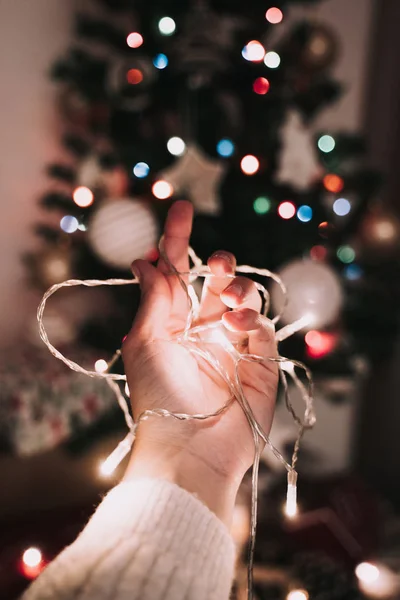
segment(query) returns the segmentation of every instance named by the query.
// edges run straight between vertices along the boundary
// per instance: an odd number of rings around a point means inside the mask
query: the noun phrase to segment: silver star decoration
[[[194,145],[188,145],[184,154],[169,168],[160,173],[160,178],[169,182],[173,186],[175,194],[186,195],[192,202],[197,211],[206,214],[215,215],[220,212],[220,205],[218,193],[218,189],[222,178],[225,172],[225,168],[221,161],[213,160],[209,159],[199,148]]]

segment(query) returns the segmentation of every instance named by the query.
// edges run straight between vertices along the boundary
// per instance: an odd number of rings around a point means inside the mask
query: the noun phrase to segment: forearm
[[[24,600],[100,600],[111,597],[115,600],[180,600],[186,598],[193,600],[228,600],[234,561],[234,547],[228,531],[218,518],[193,496],[170,482],[153,479],[138,479],[134,478],[113,489],[102,503],[89,523],[77,540],[60,555],[44,572],[24,596]]]

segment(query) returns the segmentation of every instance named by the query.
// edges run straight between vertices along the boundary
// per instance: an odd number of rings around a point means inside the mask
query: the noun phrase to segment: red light
[[[328,174],[323,178],[323,182],[325,189],[333,193],[338,193],[342,190],[344,186],[344,182],[342,178],[337,175],[333,174]]]
[[[283,14],[281,10],[279,8],[275,7],[270,7],[266,12],[265,17],[268,22],[272,24],[276,24],[280,23],[283,19]]]
[[[254,81],[253,86],[253,91],[258,94],[261,95],[265,95],[269,91],[270,85],[269,81],[267,79],[263,77],[259,77]]]
[[[278,207],[278,213],[280,217],[286,220],[290,219],[294,216],[296,212],[296,208],[294,204],[293,203],[288,201],[283,201],[285,202],[280,203]]]
[[[90,206],[93,202],[94,198],[92,191],[88,188],[84,186],[79,186],[74,190],[73,195],[73,199],[77,206],[82,207],[86,207]]]
[[[143,80],[143,73],[138,69],[130,69],[127,73],[127,80],[129,84],[135,85],[141,83]]]
[[[127,42],[128,46],[132,48],[136,48],[140,47],[143,43],[143,38],[141,34],[137,32],[131,32],[127,37]]]
[[[317,330],[312,330],[307,333],[305,337],[305,341],[307,346],[307,354],[310,358],[314,358],[316,359],[321,358],[333,351],[336,346],[338,338],[337,334],[325,332],[315,331]]]
[[[327,250],[324,246],[320,245],[315,245],[317,246],[313,246],[310,250],[310,256],[313,260],[317,260],[322,261],[326,258],[327,254]]]

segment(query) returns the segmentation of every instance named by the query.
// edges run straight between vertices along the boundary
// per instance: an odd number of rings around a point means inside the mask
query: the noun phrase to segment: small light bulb
[[[161,70],[165,69],[168,65],[168,58],[164,53],[160,53],[155,56],[153,60],[153,64],[157,69]]]
[[[247,175],[252,175],[256,173],[258,171],[259,167],[259,161],[255,156],[251,155],[247,155],[242,158],[240,165],[241,163],[241,168],[243,172]]]
[[[365,583],[373,583],[379,578],[380,572],[378,567],[372,564],[367,562],[363,562],[358,565],[355,570],[355,574],[359,580]]]
[[[279,8],[275,7],[270,7],[266,12],[265,17],[268,22],[272,24],[276,24],[280,23],[283,19],[283,14],[281,10]]]
[[[285,513],[287,517],[292,518],[297,515],[297,472],[293,469],[288,472],[288,481],[286,502],[285,509]]]
[[[268,80],[264,77],[258,77],[253,83],[253,90],[256,94],[260,95],[264,95],[268,93],[270,86],[270,84]]]
[[[140,69],[132,68],[133,69],[129,69],[126,75],[127,81],[129,84],[134,85],[140,84],[143,80],[143,74],[141,70]]]
[[[161,199],[166,199],[170,197],[173,193],[173,189],[172,185],[168,182],[163,180],[158,180],[153,184],[152,189],[153,194],[156,198]]]
[[[289,592],[287,596],[286,595],[286,600],[308,600],[309,596],[306,590],[302,589],[297,589]]]
[[[132,48],[136,48],[140,47],[143,43],[143,38],[141,34],[137,32],[131,32],[127,37],[127,45]]]
[[[64,232],[69,234],[73,233],[77,231],[79,227],[79,222],[77,218],[73,216],[69,215],[65,215],[60,221],[60,227]]]
[[[261,215],[262,214],[267,214],[271,207],[271,202],[268,197],[260,196],[253,202],[253,208],[256,213]]]
[[[133,174],[138,178],[145,178],[149,174],[150,168],[148,164],[144,162],[138,162],[133,168]]]
[[[184,154],[186,147],[186,145],[184,141],[179,137],[175,136],[175,137],[170,138],[167,143],[167,148],[170,153],[171,154],[175,156],[180,156]]]
[[[291,219],[296,213],[296,208],[294,204],[292,202],[288,201],[284,201],[279,204],[278,209],[278,213],[281,218],[285,220]]]
[[[108,364],[104,359],[100,359],[95,362],[95,371],[99,373],[105,373],[108,369]]]
[[[298,208],[297,213],[297,218],[302,222],[307,222],[311,221],[313,213],[313,211],[311,207],[307,205],[303,205]]]
[[[30,547],[23,552],[22,559],[23,563],[28,567],[38,567],[42,560],[42,552],[36,547]]]
[[[329,135],[322,135],[318,140],[318,147],[322,152],[327,153],[331,152],[335,147],[335,141],[333,137]]]
[[[223,138],[217,143],[216,148],[219,155],[225,158],[225,157],[229,157],[233,154],[235,147],[233,143],[230,139],[226,138]]]
[[[281,61],[280,57],[278,53],[274,51],[270,51],[265,54],[264,61],[264,63],[268,68],[275,69],[279,67]]]
[[[73,199],[76,205],[83,208],[90,206],[93,202],[94,196],[91,190],[87,187],[83,186],[79,186],[74,190],[73,195]]]
[[[258,40],[253,40],[247,43],[242,50],[242,57],[251,62],[260,62],[264,59],[265,53],[265,48]]]
[[[166,16],[166,17],[161,18],[158,24],[158,26],[160,33],[166,36],[170,36],[171,35],[175,32],[176,28],[176,24],[174,20],[170,17]]]
[[[351,209],[351,205],[349,201],[345,198],[339,198],[337,199],[336,199],[333,205],[333,210],[336,215],[340,216],[344,216],[348,214],[349,213]]]

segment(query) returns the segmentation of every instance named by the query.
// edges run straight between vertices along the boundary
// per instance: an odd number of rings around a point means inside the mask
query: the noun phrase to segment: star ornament
[[[221,161],[209,159],[199,148],[194,145],[188,145],[184,154],[169,168],[160,173],[160,178],[170,183],[174,190],[175,194],[187,196],[192,202],[197,211],[204,214],[213,215],[217,215],[220,211],[221,207],[218,194],[218,190],[223,176],[225,172],[225,168]]]

